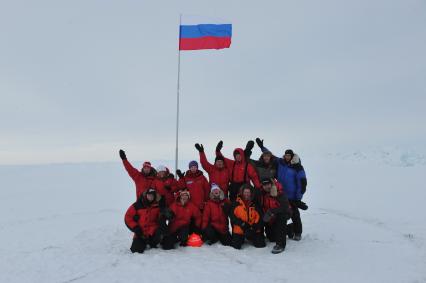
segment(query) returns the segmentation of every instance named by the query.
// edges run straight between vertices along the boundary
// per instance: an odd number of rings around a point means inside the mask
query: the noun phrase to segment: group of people
[[[246,241],[258,248],[266,247],[265,238],[276,243],[271,253],[279,253],[285,250],[287,237],[296,241],[301,240],[302,224],[299,209],[306,210],[307,206],[302,200],[307,184],[305,172],[298,155],[288,148],[280,159],[264,146],[263,140],[257,137],[256,142],[262,152],[258,160],[251,159],[254,141],[248,141],[245,149],[237,148],[233,151],[233,159],[226,158],[221,152],[223,145],[221,140],[216,147],[216,156],[213,164],[208,161],[202,144],[194,144],[198,151],[201,166],[208,175],[208,180],[199,167],[198,162],[194,160],[189,163],[187,172],[176,170],[177,179],[163,164],[154,169],[150,162],[144,162],[141,171],[132,166],[123,150],[118,151],[124,167],[136,185],[136,202],[129,207],[125,215],[125,224],[134,234],[133,241],[130,250],[134,252],[143,253],[147,246],[154,248],[160,245],[166,250],[175,248],[175,245],[186,246],[188,242],[188,237],[193,233],[201,235],[203,241],[210,245],[219,242],[223,245],[240,249]],[[292,223],[286,224],[290,218]]]

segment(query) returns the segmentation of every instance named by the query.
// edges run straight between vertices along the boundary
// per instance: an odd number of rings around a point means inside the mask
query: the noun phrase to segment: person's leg
[[[189,234],[189,226],[185,226],[181,228],[180,228],[177,233],[178,235],[178,241],[180,242],[180,246],[186,246]]]
[[[162,244],[162,248],[165,250],[175,249],[175,244],[178,240],[177,238],[177,234],[175,233],[167,235],[163,238]]]
[[[261,248],[266,247],[265,237],[263,233],[264,232],[256,232],[253,236],[252,240],[253,246],[255,246],[257,248]]]
[[[157,229],[153,235],[148,238],[148,241],[147,241],[151,248],[157,248],[157,245],[161,242],[163,235],[161,233],[160,229]]]
[[[146,242],[143,238],[137,237],[136,236],[133,240],[132,244],[130,248],[131,252],[134,253],[143,253],[146,247]]]
[[[287,220],[284,215],[278,214],[273,224],[274,236],[276,244],[284,248],[285,248],[286,244],[287,226]]]
[[[270,242],[275,242],[275,241],[274,224],[269,223],[265,225],[265,232],[266,236]]]
[[[293,239],[298,239],[299,241],[302,233],[302,223],[299,210],[296,205],[296,204],[291,202],[292,212],[292,216],[291,218],[293,223],[292,228],[294,235]]]
[[[209,243],[207,244],[211,245],[217,242],[218,240],[218,234],[216,230],[209,225],[203,231],[202,237],[204,242]]]
[[[228,232],[224,234],[222,234],[218,233],[219,239],[222,245],[226,246],[230,246],[232,242],[232,240],[231,236],[229,232]]]
[[[231,245],[236,249],[241,249],[242,245],[244,242],[244,237],[243,235],[235,234],[236,233],[232,234],[232,241]]]

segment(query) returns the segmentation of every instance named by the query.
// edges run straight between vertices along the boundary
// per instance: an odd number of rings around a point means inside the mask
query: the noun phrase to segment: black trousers
[[[266,237],[267,237],[269,241],[274,242],[284,247],[286,246],[287,228],[287,218],[285,218],[283,214],[278,214],[273,222],[266,225],[265,224],[265,229]]]
[[[229,232],[222,234],[215,229],[209,225],[202,231],[202,235],[203,241],[208,243],[210,245],[215,243],[218,241],[220,241],[222,245],[226,246],[230,246],[231,244],[231,236]]]
[[[157,248],[157,246],[160,242],[162,236],[160,230],[157,230],[154,234],[154,235],[147,237],[139,237],[135,236],[131,245],[130,249],[132,253],[143,253],[148,245],[152,248]]]
[[[165,236],[162,243],[162,248],[165,250],[175,249],[175,244],[179,242],[181,246],[186,246],[189,234],[190,231],[189,226],[185,226],[172,233],[171,233]]]
[[[243,235],[233,233],[232,236],[232,241],[231,245],[236,249],[241,249],[242,246],[245,240],[246,239],[251,242],[252,242],[253,246],[257,248],[262,248],[266,246],[265,239],[264,235],[262,230],[262,232],[258,232],[249,237],[247,237]]]
[[[291,217],[292,223],[288,224],[287,227],[287,233],[291,239],[295,234],[297,234],[302,235],[302,223],[301,219],[300,212],[297,206],[294,202],[290,200],[290,203],[292,211],[292,215]]]

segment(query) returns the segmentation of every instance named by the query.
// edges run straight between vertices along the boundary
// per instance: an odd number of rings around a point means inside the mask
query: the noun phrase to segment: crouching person
[[[163,234],[160,228],[164,226],[163,222],[164,220],[160,213],[160,208],[161,196],[153,189],[151,188],[141,194],[137,201],[129,207],[125,215],[125,224],[134,234],[133,241],[130,250],[134,253],[143,253],[148,244],[152,248],[156,248],[160,242]]]
[[[230,215],[231,223],[233,226],[232,241],[231,245],[236,249],[241,249],[245,239],[251,242],[256,248],[262,248],[266,246],[264,234],[264,230],[262,218],[262,210],[258,203],[254,202],[254,188],[247,184],[243,184],[240,190],[240,194],[231,206]]]
[[[265,232],[267,237],[271,242],[275,242],[276,244],[273,248],[272,253],[276,254],[284,251],[286,246],[287,226],[287,221],[290,217],[291,211],[291,207],[287,198],[281,187],[280,183],[273,179],[263,179],[261,183],[262,185],[262,206],[264,214],[262,219],[265,223]]]
[[[178,192],[178,195],[174,203],[170,205],[168,213],[169,222],[168,227],[169,232],[167,236],[165,236],[162,245],[163,249],[168,250],[174,248],[176,243],[180,242],[180,246],[186,246],[189,234],[194,233],[200,234],[201,218],[201,214],[197,206],[190,202],[190,193],[185,189]]]
[[[231,236],[229,232],[229,224],[228,217],[230,206],[229,200],[225,198],[225,194],[218,185],[212,183],[210,194],[210,199],[205,205],[203,212],[202,223],[202,233],[203,241],[211,245],[219,241],[220,241],[222,245],[229,246],[231,243]]]

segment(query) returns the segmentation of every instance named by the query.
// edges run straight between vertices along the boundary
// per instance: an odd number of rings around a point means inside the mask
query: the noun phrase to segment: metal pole
[[[180,93],[180,32],[181,20],[182,16],[180,13],[179,26],[179,37],[178,56],[178,67],[177,86],[177,99],[176,118],[176,140],[175,159],[175,172],[178,168],[178,148],[179,128],[179,113]]]

